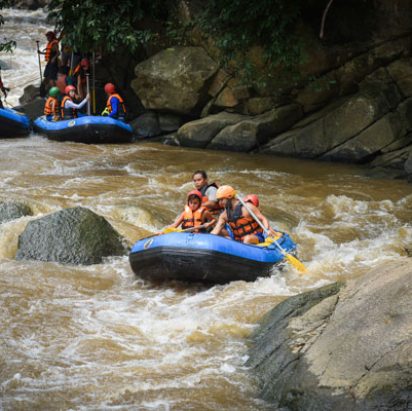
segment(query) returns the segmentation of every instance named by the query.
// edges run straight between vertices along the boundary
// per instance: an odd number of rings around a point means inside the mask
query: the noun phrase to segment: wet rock
[[[408,58],[409,59],[401,59],[394,62],[388,66],[388,71],[391,76],[397,84],[401,92],[404,97],[412,97],[412,59]]]
[[[16,107],[17,110],[20,111],[24,112],[31,120],[34,120],[44,114],[44,107],[45,101],[44,99],[40,97],[36,97],[34,100],[27,103],[23,105]]]
[[[88,209],[80,207],[76,207],[63,210],[30,222],[19,238],[16,260],[29,260],[52,261],[68,264],[82,264],[87,265],[101,263],[104,257],[122,255],[126,253],[121,237],[105,219]]]
[[[9,221],[20,218],[25,216],[29,216],[33,215],[31,208],[27,205],[23,203],[17,202],[0,202],[0,224]]]
[[[222,112],[215,115],[208,116],[204,118],[186,123],[178,131],[177,137],[181,145],[184,146],[200,148],[205,148],[221,129],[227,126],[235,124],[245,119],[245,116],[224,112]]]
[[[255,97],[249,99],[246,104],[246,110],[248,114],[253,115],[258,115],[263,113],[269,110],[273,107],[273,102],[271,97]]]
[[[136,78],[132,82],[131,86],[143,104],[146,109],[173,112],[179,114],[190,114],[197,109],[199,112],[208,99],[207,89],[209,81],[218,70],[218,66],[201,47],[177,47],[164,50],[147,60],[137,65],[135,69]]]
[[[410,330],[412,326],[412,265],[410,259],[404,259],[373,270],[358,279],[349,281],[346,286],[332,285],[287,299],[272,310],[255,333],[247,364],[259,379],[262,397],[278,406],[292,410],[395,410],[402,411],[409,408],[411,397],[411,378],[410,373],[412,350]]]
[[[173,114],[158,113],[158,117],[159,125],[160,128],[162,133],[170,133],[178,130],[181,125],[182,125],[183,121],[181,117]]]
[[[404,164],[404,167],[405,171],[409,177],[412,177],[412,148],[411,148],[408,153],[407,158]]]

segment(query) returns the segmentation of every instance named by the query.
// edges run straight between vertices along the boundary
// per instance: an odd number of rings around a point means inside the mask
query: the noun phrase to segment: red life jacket
[[[53,97],[48,97],[48,98],[45,103],[44,110],[44,115],[48,116],[51,115],[58,117],[59,113],[58,108],[58,102],[57,98]]]
[[[244,217],[242,214],[242,204],[240,203],[233,209],[228,205],[226,209],[228,223],[234,235],[235,241],[242,241],[243,237],[247,235],[263,232],[262,228],[259,225],[252,217]]]
[[[70,97],[66,95],[62,100],[60,108],[61,110],[61,117],[66,120],[69,119],[76,118],[78,117],[77,113],[77,109],[71,108],[65,108],[65,104],[67,100],[72,101],[71,97]]]
[[[45,61],[48,62],[49,62],[52,57],[52,49],[55,44],[58,44],[58,40],[56,39],[55,39],[47,43],[45,54]]]
[[[120,104],[120,110],[119,115],[126,114],[126,108],[124,104],[124,101],[119,94],[115,93],[109,96],[107,102],[106,107],[111,114],[112,110],[111,100],[114,96],[115,97],[119,100]],[[123,110],[123,113],[120,112]]]
[[[207,210],[202,206],[197,209],[197,210],[193,212],[187,204],[185,207],[182,225],[182,229],[186,229],[196,227],[202,225],[202,221],[203,213]]]

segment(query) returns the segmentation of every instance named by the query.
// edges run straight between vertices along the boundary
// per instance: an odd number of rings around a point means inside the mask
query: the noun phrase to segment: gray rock
[[[170,133],[178,130],[180,126],[181,126],[183,122],[181,117],[176,115],[170,114],[168,114],[158,113],[158,117],[159,125],[160,128],[162,133]]]
[[[176,47],[164,50],[136,66],[135,70],[136,78],[132,81],[131,86],[146,109],[172,112],[180,114],[190,114],[195,110],[199,111],[209,98],[207,92],[209,79],[211,79],[218,69],[218,65],[210,58],[203,48],[197,47]]]
[[[408,157],[407,158],[404,164],[404,167],[405,171],[408,175],[412,175],[412,147],[409,151]]]
[[[39,117],[43,115],[44,111],[45,100],[44,99],[40,97],[36,97],[33,101],[27,103],[21,106],[16,107],[17,110],[22,111],[32,120],[34,120]]]
[[[31,208],[27,205],[23,203],[17,202],[0,202],[0,224],[9,221],[20,218],[25,216],[29,216],[33,215]]]
[[[162,132],[159,123],[157,114],[153,112],[146,112],[136,118],[130,123],[138,136],[145,137],[150,137],[159,136]]]
[[[412,340],[411,334],[412,324],[412,265],[410,259],[403,259],[371,271],[358,279],[352,280],[344,287],[333,285],[290,298],[273,309],[253,336],[253,344],[249,352],[250,356],[247,364],[259,380],[262,397],[278,406],[293,410],[342,411],[387,410],[406,411],[411,404],[412,380],[411,376]]]
[[[30,222],[19,238],[16,260],[29,260],[52,261],[68,264],[82,264],[87,265],[101,263],[103,258],[108,256],[123,255],[126,251],[120,236],[104,218],[85,208],[77,207],[63,210]]]
[[[189,122],[183,125],[178,131],[177,137],[181,145],[184,146],[200,148],[205,148],[209,143],[217,134],[220,131],[225,127],[235,124],[243,120],[247,117],[238,114],[234,114],[225,112],[222,112],[215,115],[208,116],[201,119]]]

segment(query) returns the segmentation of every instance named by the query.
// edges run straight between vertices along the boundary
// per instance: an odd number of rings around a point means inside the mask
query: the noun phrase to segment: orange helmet
[[[247,196],[243,198],[243,201],[246,202],[251,202],[255,207],[259,207],[259,199],[257,195],[253,194],[248,194]]]
[[[193,190],[188,193],[187,198],[189,201],[189,197],[193,195],[193,196],[197,196],[199,198],[200,202],[202,202],[202,198],[203,196],[201,192],[197,190]]]
[[[104,90],[106,94],[111,94],[115,93],[115,88],[114,84],[110,83],[108,83],[104,86]]]
[[[216,193],[216,196],[217,200],[224,199],[231,199],[235,197],[236,195],[236,191],[231,186],[227,185],[224,185],[219,187]]]
[[[64,90],[66,95],[68,95],[70,91],[74,91],[77,89],[72,85],[68,85],[64,88],[66,89]]]

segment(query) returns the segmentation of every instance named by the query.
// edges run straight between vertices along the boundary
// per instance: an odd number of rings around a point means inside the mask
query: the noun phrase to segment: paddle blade
[[[297,258],[290,254],[285,254],[285,258],[287,259],[289,263],[299,271],[306,274],[307,270],[303,263],[297,259]]]
[[[164,234],[176,232],[181,232],[182,230],[183,229],[172,227],[166,227],[166,228],[162,230],[163,235]]]

